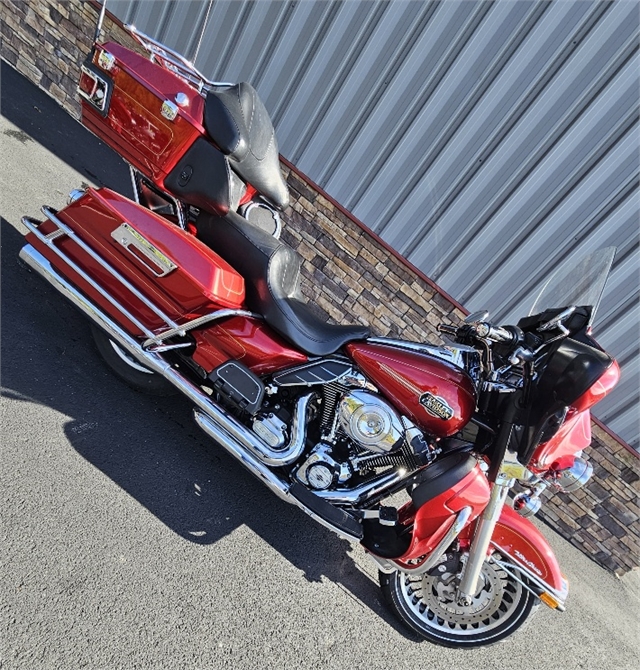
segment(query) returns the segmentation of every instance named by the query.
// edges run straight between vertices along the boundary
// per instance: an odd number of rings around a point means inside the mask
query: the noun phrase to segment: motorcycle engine
[[[326,413],[324,422],[324,439],[314,447],[297,469],[296,476],[299,481],[315,490],[324,490],[345,484],[357,471],[373,473],[376,467],[393,465],[402,456],[405,439],[405,429],[396,411],[378,395],[362,390],[336,388],[325,388]]]
[[[337,409],[340,425],[344,432],[355,444],[364,449],[379,454],[386,454],[399,450],[402,446],[405,431],[399,416],[394,409],[379,396],[360,390],[355,390],[348,393],[341,398]]]

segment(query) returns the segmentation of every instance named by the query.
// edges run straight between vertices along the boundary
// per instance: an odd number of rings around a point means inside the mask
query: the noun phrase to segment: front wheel
[[[523,624],[539,601],[521,582],[515,579],[490,560],[484,562],[477,592],[469,605],[458,605],[456,593],[459,581],[460,556],[449,553],[445,561],[424,575],[413,575],[398,571],[390,574],[380,573],[380,582],[386,600],[393,612],[417,634],[436,644],[449,647],[468,648],[484,646],[495,643],[509,636]],[[526,584],[526,578],[513,567],[510,571]]]

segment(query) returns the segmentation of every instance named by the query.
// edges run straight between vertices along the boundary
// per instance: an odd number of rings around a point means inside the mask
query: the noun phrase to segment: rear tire
[[[91,330],[96,347],[102,358],[112,372],[132,388],[137,391],[151,395],[167,397],[177,393],[177,389],[162,376],[148,369],[110,338],[99,328],[92,326]]]
[[[455,594],[459,581],[456,575],[457,567],[450,571],[452,564],[449,560],[444,564],[445,570],[441,573],[437,567],[424,575],[412,575],[399,571],[390,574],[380,573],[380,582],[384,596],[390,608],[401,621],[420,636],[438,645],[456,648],[473,648],[497,643],[515,632],[527,619],[540,602],[530,591],[494,563],[485,560],[479,582],[479,590],[469,607],[458,606],[455,601]],[[526,577],[513,566],[511,571],[526,583]],[[453,564],[460,565],[456,559]]]

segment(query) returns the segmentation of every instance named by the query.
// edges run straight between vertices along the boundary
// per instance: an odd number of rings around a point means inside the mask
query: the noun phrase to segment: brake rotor
[[[456,573],[446,571],[438,574],[425,574],[422,579],[422,600],[436,616],[446,621],[460,625],[471,625],[479,623],[491,617],[499,608],[503,600],[504,592],[504,586],[492,563],[485,562],[479,580],[478,590],[472,598],[469,605],[460,605],[457,601],[457,589],[460,581]]]

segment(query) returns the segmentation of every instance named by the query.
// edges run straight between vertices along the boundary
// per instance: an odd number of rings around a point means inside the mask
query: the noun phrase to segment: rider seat
[[[332,354],[351,341],[365,339],[371,334],[367,326],[346,326],[328,324],[325,318],[318,317],[304,301],[300,289],[300,259],[296,252],[284,243],[251,224],[237,214],[230,212],[224,217],[218,217],[202,212],[197,221],[198,237],[236,269],[245,279],[246,304],[249,309],[262,315],[267,323],[276,331],[308,355],[321,356]]]

